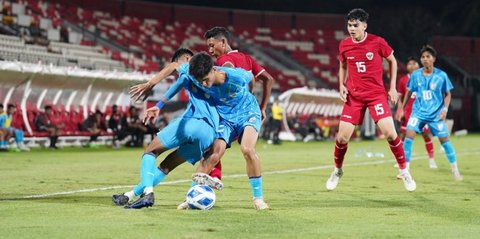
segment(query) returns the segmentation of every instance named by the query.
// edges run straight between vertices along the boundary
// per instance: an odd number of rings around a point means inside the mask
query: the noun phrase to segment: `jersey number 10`
[[[431,100],[432,98],[432,92],[429,90],[425,90],[423,91],[422,92],[424,101],[425,100]]]

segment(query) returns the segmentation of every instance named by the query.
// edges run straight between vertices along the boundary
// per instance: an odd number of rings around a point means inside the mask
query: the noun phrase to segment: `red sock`
[[[335,145],[334,154],[334,161],[337,169],[338,168],[342,168],[343,163],[345,154],[346,154],[348,147],[348,143],[344,144],[342,144],[337,141],[336,141]]]
[[[212,177],[215,177],[221,180],[222,178],[222,173],[221,169],[222,171],[221,161],[219,161],[212,170],[209,175]]]
[[[432,138],[424,138],[425,143],[425,147],[429,157],[429,159],[433,159],[434,157],[434,148],[433,143],[431,139]]]
[[[403,147],[403,143],[399,137],[397,135],[397,138],[392,141],[388,141],[390,148],[395,157],[400,169],[405,169],[406,167],[406,160],[404,151]]]

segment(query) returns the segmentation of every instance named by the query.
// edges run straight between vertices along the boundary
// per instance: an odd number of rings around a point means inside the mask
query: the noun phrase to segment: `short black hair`
[[[348,13],[346,19],[348,20],[346,21],[357,20],[363,22],[367,22],[369,15],[364,9],[360,8],[357,8],[353,9]]]
[[[212,69],[214,65],[214,61],[212,57],[208,54],[205,52],[202,52],[195,54],[190,61],[189,68],[189,72],[196,80],[200,80],[204,78]]]
[[[7,109],[13,108],[17,107],[13,104],[8,104]]]
[[[177,49],[174,53],[172,57],[171,62],[175,62],[182,56],[186,54],[190,55],[188,56],[192,56],[195,54],[192,51],[186,48],[181,48]]]
[[[410,55],[407,59],[406,64],[407,64],[411,61],[415,61],[416,63],[420,63],[419,62],[415,57],[411,56]]]
[[[211,38],[215,38],[217,39],[223,37],[227,39],[227,42],[230,42],[230,33],[226,28],[222,27],[216,26],[207,31],[204,35],[204,37],[206,40]]]
[[[426,44],[428,45],[425,45],[421,48],[420,53],[423,54],[424,52],[428,52],[434,57],[436,57],[437,53],[435,49],[430,45]]]
[[[45,111],[50,110],[53,108],[49,105],[47,105],[44,107]]]
[[[0,108],[4,108],[4,107],[3,103],[0,103]]]

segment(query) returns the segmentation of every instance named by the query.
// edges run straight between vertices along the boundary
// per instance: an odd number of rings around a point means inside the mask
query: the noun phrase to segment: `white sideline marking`
[[[115,189],[127,188],[131,188],[136,185],[118,185],[114,186],[99,188],[85,189],[70,191],[60,192],[41,194],[32,195],[8,199],[1,199],[4,200],[24,199],[35,198],[41,198],[53,196],[64,195],[68,195],[72,194],[81,193],[101,191]],[[324,169],[333,168],[333,165],[325,165],[321,166],[283,170],[262,172],[262,175],[285,174],[299,172],[303,172]],[[353,167],[379,164],[395,162],[395,160],[391,159],[381,160],[364,162],[348,164],[344,164],[344,167]],[[188,182],[192,181],[189,179],[182,180],[168,181],[162,183],[161,185],[168,185]],[[458,153],[457,156],[474,155],[479,154],[480,151],[470,151],[466,152]],[[234,174],[225,176],[222,178],[231,178],[246,177],[246,174]],[[412,157],[411,160],[418,160],[424,158],[425,155],[419,155],[421,156]]]

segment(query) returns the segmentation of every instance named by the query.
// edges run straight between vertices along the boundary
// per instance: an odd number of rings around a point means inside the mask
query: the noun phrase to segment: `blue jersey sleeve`
[[[189,64],[187,63],[183,63],[185,64],[180,65],[178,69],[177,70],[179,75],[186,74],[190,73],[189,72]]]
[[[419,75],[416,71],[412,73],[408,82],[407,89],[411,92],[417,92],[418,90],[418,86],[417,82],[419,78]]]
[[[164,98],[168,100],[169,100],[179,92],[184,86],[184,84],[187,79],[186,75],[184,75],[182,74],[177,80],[168,90],[164,95]]]
[[[448,75],[447,75],[444,71],[442,75],[444,79],[444,84],[442,86],[442,93],[445,93],[450,91],[454,88],[450,80],[449,79]]]
[[[0,114],[0,128],[4,128],[6,126],[4,126],[6,119],[6,115],[4,114]]]

